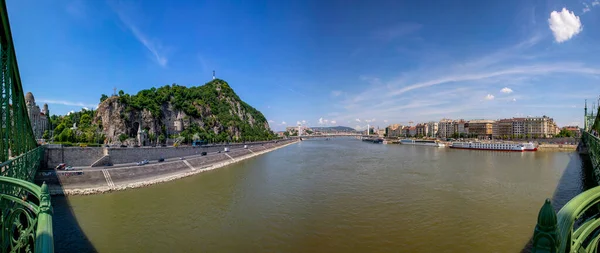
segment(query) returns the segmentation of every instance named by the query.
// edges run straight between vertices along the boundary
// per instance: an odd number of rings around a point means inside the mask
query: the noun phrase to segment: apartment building
[[[399,124],[392,124],[386,128],[386,136],[389,137],[397,137],[402,136],[402,130],[403,126]]]
[[[419,136],[428,136],[428,124],[426,123],[418,123],[416,127],[416,135]]]
[[[538,138],[542,138],[553,137],[556,133],[556,128],[557,130],[556,124],[553,119],[548,117],[544,115],[545,116],[539,117],[528,117],[524,119],[524,126],[523,124],[524,131],[524,135],[531,137]]]
[[[457,133],[458,134],[467,134],[468,132],[468,121],[467,123],[464,119],[460,119],[454,122],[456,123],[453,124],[454,130],[453,129],[453,134]]]
[[[492,138],[493,132],[493,125],[495,121],[491,120],[472,120],[468,122],[468,130],[469,134],[472,134],[476,136],[481,139],[490,138]]]
[[[441,119],[438,125],[438,136],[442,138],[448,138],[452,136],[454,132],[454,127],[455,121],[450,119]]]
[[[438,134],[438,128],[439,124],[438,122],[434,122],[432,121],[427,123],[428,130],[428,136],[433,137],[437,136]]]
[[[494,125],[493,126],[493,136],[494,138],[503,137],[509,137],[513,135],[514,121],[514,119],[501,119],[497,121],[496,121]]]

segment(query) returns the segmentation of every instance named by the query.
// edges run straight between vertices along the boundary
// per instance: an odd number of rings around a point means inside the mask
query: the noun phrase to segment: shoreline
[[[250,154],[246,154],[238,157],[230,157],[227,153],[223,153],[231,159],[214,162],[201,167],[196,168],[191,165],[185,160],[181,160],[192,170],[166,175],[159,175],[155,178],[143,178],[115,185],[110,176],[111,175],[105,176],[107,181],[104,186],[79,188],[66,189],[61,186],[53,185],[49,185],[50,195],[55,196],[87,195],[108,193],[116,191],[120,191],[144,187],[175,180],[195,175],[200,173],[217,169],[248,159],[297,143],[297,140],[277,146],[271,147],[261,151],[253,151],[249,149],[245,149],[251,152]],[[125,168],[115,168],[115,170],[131,168],[127,167]]]

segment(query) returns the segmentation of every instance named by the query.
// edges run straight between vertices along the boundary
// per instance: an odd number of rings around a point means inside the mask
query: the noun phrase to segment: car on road
[[[139,166],[147,164],[150,162],[147,160],[143,160],[143,161],[138,162],[135,164]]]
[[[184,160],[185,158],[184,157],[180,157],[180,160]]]
[[[66,166],[66,164],[64,163],[60,163],[62,164],[57,165],[55,169],[58,170],[64,170]]]
[[[158,158],[158,162],[163,162],[166,160],[164,158],[160,158],[159,160]]]
[[[71,166],[67,166],[67,168],[66,166],[64,170],[67,171],[75,170],[75,168]]]
[[[201,156],[206,156],[207,154],[207,152],[201,152]]]

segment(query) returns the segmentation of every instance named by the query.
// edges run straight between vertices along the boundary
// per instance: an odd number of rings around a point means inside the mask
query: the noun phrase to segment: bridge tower
[[[587,118],[587,99],[585,100],[584,115],[584,130],[587,131],[587,123],[588,125]]]

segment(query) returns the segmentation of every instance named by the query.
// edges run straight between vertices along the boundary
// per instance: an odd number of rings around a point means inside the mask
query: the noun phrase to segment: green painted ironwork
[[[12,38],[5,0],[0,0],[0,17],[2,24],[0,28],[0,209],[2,213],[0,220],[0,252],[54,252],[52,221],[52,210],[49,191],[45,182],[41,187],[32,183],[43,158],[44,148],[37,145],[32,129],[28,115]]]
[[[48,188],[45,183],[41,186],[15,178],[0,176],[0,209],[2,213],[2,217],[0,221],[0,248],[1,252],[53,252],[52,210]]]
[[[600,241],[600,185],[582,193],[573,198],[556,213],[553,208],[549,199],[546,200],[538,215],[538,222],[535,229],[532,242],[532,252],[597,252]],[[581,141],[589,156],[596,181],[600,183],[600,140],[597,136],[600,131],[600,100],[599,107],[593,106],[589,115],[586,102],[584,117],[584,128]]]

